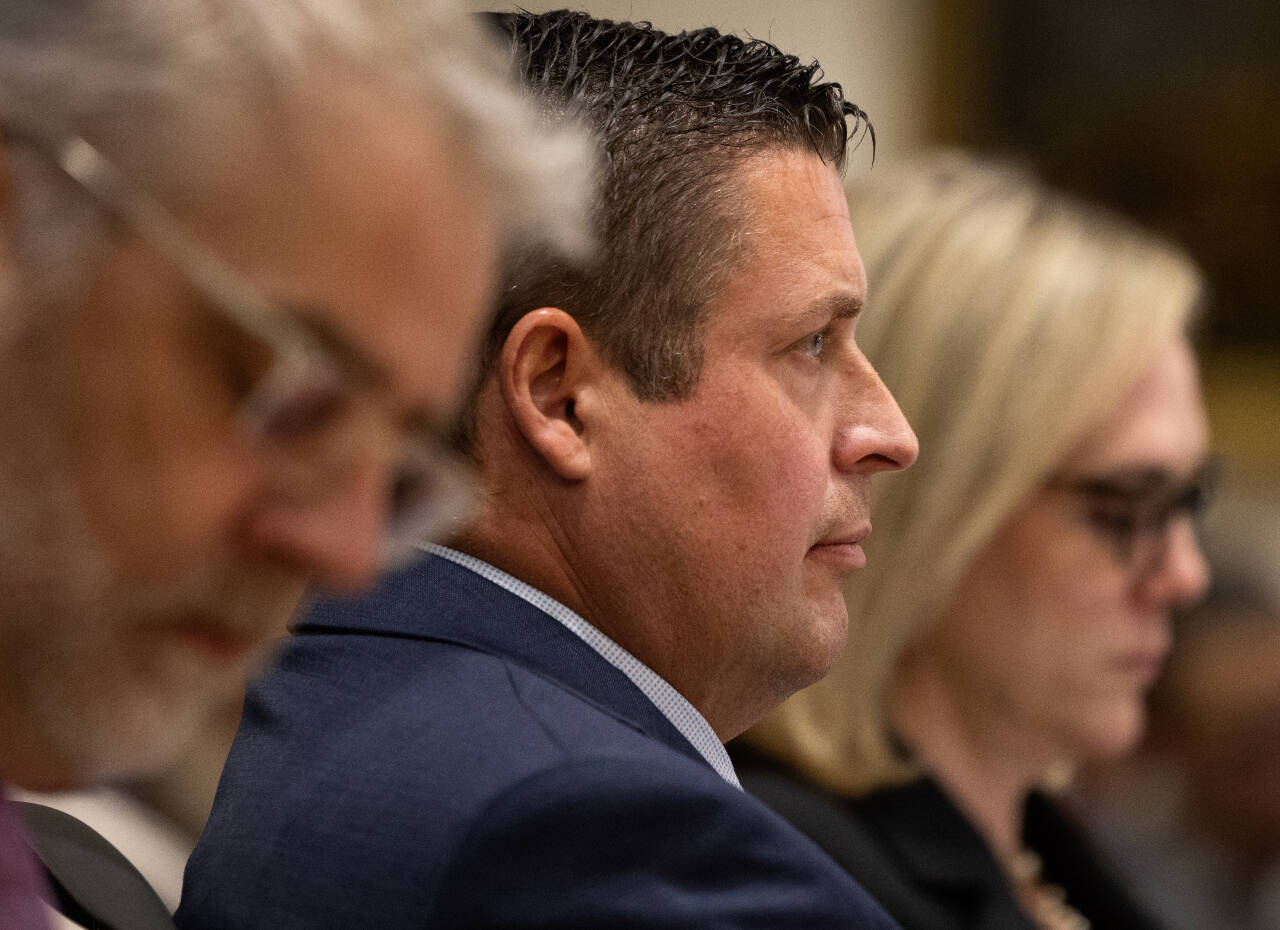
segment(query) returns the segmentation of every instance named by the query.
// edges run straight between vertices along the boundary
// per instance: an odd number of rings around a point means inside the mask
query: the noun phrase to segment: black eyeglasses
[[[271,353],[272,362],[241,399],[237,415],[246,435],[271,464],[280,486],[299,496],[331,494],[356,464],[382,449],[393,464],[382,564],[387,568],[411,560],[421,546],[454,527],[470,512],[471,468],[451,451],[447,430],[437,426],[408,431],[381,397],[384,377],[376,363],[360,359],[352,349],[337,351],[318,333],[260,293],[254,285],[203,245],[159,202],[134,183],[87,141],[73,134],[53,136],[5,126],[5,139],[25,146],[48,160],[107,212],[126,222],[176,270],[205,304]]]
[[[1222,472],[1221,459],[1209,458],[1187,481],[1174,482],[1166,472],[1158,470],[1120,471],[1113,474],[1067,474],[1054,477],[1046,485],[1047,489],[1068,492],[1081,499],[1085,521],[1095,533],[1110,544],[1118,561],[1138,579],[1149,577],[1167,557],[1170,525],[1179,517],[1198,518],[1211,501]]]

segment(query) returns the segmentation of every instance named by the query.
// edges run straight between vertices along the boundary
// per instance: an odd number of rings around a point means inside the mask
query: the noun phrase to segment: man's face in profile
[[[809,151],[771,151],[751,158],[730,176],[742,198],[744,257],[741,267],[711,302],[703,338],[704,364],[692,396],[677,402],[641,402],[620,382],[612,402],[616,441],[602,459],[615,500],[617,550],[605,554],[633,574],[628,587],[632,601],[641,593],[655,616],[665,615],[672,632],[663,672],[711,720],[722,738],[733,736],[789,693],[821,677],[844,643],[847,619],[841,586],[865,560],[860,543],[869,531],[868,486],[872,473],[907,466],[917,454],[914,434],[854,341],[855,320],[866,294],[865,273],[849,224],[846,202],[835,172]]]
[[[16,305],[13,315],[30,314],[0,345],[6,405],[0,416],[1,601],[0,728],[7,744],[0,776],[34,787],[50,787],[153,766],[215,703],[237,696],[265,641],[278,634],[307,580],[338,591],[360,588],[375,578],[388,509],[389,455],[376,444],[351,443],[322,483],[293,481],[321,451],[332,455],[332,434],[362,436],[344,425],[375,407],[392,440],[415,424],[449,415],[490,297],[499,231],[483,192],[432,126],[398,117],[393,104],[352,88],[327,87],[286,114],[270,144],[230,143],[216,185],[176,217],[198,240],[340,357],[379,374],[356,393],[314,397],[305,422],[264,450],[243,427],[243,398],[272,360],[270,350],[230,324],[148,240],[124,222],[111,222],[83,306],[58,314]]]

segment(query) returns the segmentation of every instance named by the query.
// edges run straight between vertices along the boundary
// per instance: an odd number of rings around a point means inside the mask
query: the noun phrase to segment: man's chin
[[[817,668],[816,679],[825,676],[845,648],[849,630],[850,620],[842,589],[838,588],[813,607],[814,612],[811,625],[813,641],[813,652]]]
[[[175,760],[210,719],[230,706],[240,707],[248,679],[259,670],[272,652],[260,640],[243,637],[213,637],[181,627],[167,626],[159,629],[147,628],[121,648],[104,648],[96,666],[78,656],[76,675],[59,675],[57,681],[41,681],[41,690],[31,689],[30,716],[33,735],[33,778],[24,780],[24,787],[42,790],[79,787],[99,781],[130,778],[156,772]]]
[[[832,603],[810,604],[810,609],[801,627],[792,631],[792,635],[787,643],[778,642],[770,652],[770,662],[781,690],[785,692],[778,698],[778,704],[793,693],[811,685],[827,675],[844,649],[848,631],[848,615],[842,596]]]

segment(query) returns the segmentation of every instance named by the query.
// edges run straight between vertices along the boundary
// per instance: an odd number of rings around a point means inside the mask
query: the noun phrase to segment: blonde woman
[[[847,652],[828,679],[795,697],[753,733],[739,759],[743,782],[813,835],[910,930],[1078,930],[1152,926],[1097,863],[1043,785],[1081,760],[1124,753],[1141,734],[1144,696],[1169,649],[1169,612],[1203,594],[1208,573],[1190,520],[1206,496],[1207,426],[1187,327],[1202,296],[1198,273],[1180,253],[1116,219],[1047,191],[1018,170],[943,152],[895,170],[878,170],[849,199],[871,286],[870,304],[857,335],[920,437],[921,454],[915,468],[878,486],[868,564],[847,590],[851,627]]]

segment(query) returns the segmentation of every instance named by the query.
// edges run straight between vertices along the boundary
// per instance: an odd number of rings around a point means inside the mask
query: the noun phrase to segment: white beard
[[[240,697],[251,662],[211,661],[210,656],[173,636],[163,621],[192,611],[208,612],[261,639],[282,630],[293,596],[277,576],[232,563],[230,557],[195,566],[180,581],[144,587],[122,584],[109,550],[90,532],[72,473],[72,441],[61,428],[55,360],[47,367],[36,364],[44,340],[39,332],[0,341],[0,535],[0,719],[32,739],[40,760],[11,758],[0,744],[0,779],[33,788],[67,787],[156,769],[177,752],[209,715]]]

